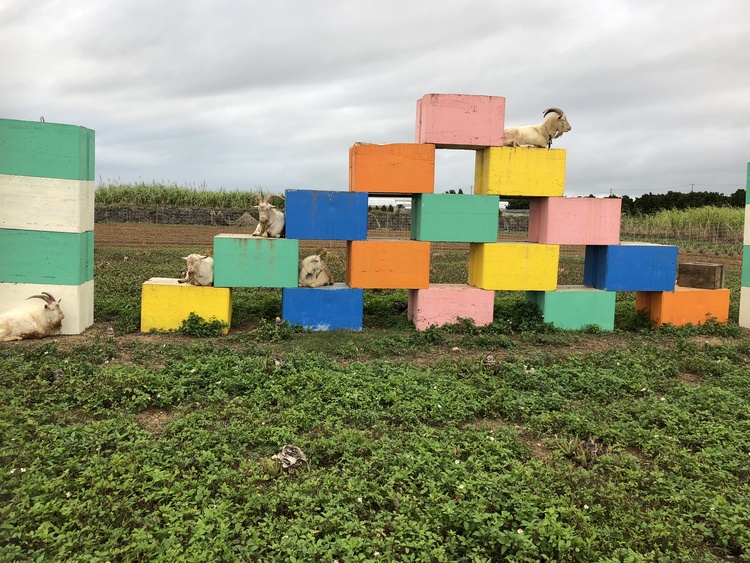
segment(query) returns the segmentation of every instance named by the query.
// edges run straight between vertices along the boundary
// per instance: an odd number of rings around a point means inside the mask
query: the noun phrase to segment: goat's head
[[[191,254],[183,258],[187,263],[187,273],[195,273],[196,270],[199,264],[208,257],[203,255],[197,254]]]
[[[267,194],[263,197],[260,193],[257,194],[259,203],[256,207],[259,213],[259,222],[263,224],[269,223],[271,219],[271,210],[277,207],[269,203],[272,197],[284,198],[284,196],[277,194]]]
[[[33,295],[26,299],[30,299],[37,298],[45,301],[45,313],[48,318],[54,321],[61,321],[64,319],[64,315],[59,306],[61,299],[58,301],[50,294],[46,292],[43,292],[39,295]]]
[[[563,111],[558,108],[551,107],[543,112],[543,116],[546,117],[551,113],[557,114],[550,119],[555,125],[555,132],[552,138],[558,138],[564,133],[571,131],[571,127]]]

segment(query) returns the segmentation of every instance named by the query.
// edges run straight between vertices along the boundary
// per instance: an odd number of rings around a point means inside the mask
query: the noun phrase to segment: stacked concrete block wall
[[[60,301],[65,317],[62,324],[62,334],[79,334],[94,323],[93,297],[94,241],[95,135],[93,130],[75,125],[0,119],[0,261],[0,311],[11,308],[32,295],[48,292]]]

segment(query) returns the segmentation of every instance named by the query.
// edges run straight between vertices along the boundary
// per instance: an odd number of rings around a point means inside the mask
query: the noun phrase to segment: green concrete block
[[[535,291],[526,293],[526,301],[537,305],[543,313],[544,321],[564,330],[579,330],[592,325],[598,325],[601,330],[610,331],[614,329],[615,304],[616,292],[601,290],[580,285],[560,286],[554,291]]]
[[[50,123],[0,119],[0,174],[89,181],[95,180],[94,164],[95,134],[93,130],[79,126]]]
[[[80,285],[93,279],[94,249],[94,232],[75,233],[6,229],[0,229],[0,282],[39,284],[72,285]]]
[[[235,234],[222,234],[214,237],[214,287],[262,287],[289,288],[298,286],[299,241],[295,239],[274,239]]]
[[[743,259],[741,281],[741,287],[750,287],[750,245],[743,245]]]
[[[437,242],[496,242],[498,235],[499,195],[442,194],[418,194],[413,197],[411,223],[411,238],[415,240]]]

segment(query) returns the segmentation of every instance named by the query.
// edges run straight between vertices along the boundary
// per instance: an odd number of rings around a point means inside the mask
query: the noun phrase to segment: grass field
[[[0,345],[0,561],[750,561],[750,343],[737,325],[650,329],[635,312],[633,294],[618,294],[615,333],[557,331],[544,324],[519,293],[497,293],[495,322],[484,328],[463,324],[419,332],[405,319],[405,291],[366,291],[363,332],[312,333],[274,322],[282,304],[279,290],[239,289],[234,294],[233,328],[228,336],[212,336],[210,323],[186,325],[184,333],[139,334],[140,284],[151,276],[178,277],[187,249],[96,249],[95,326],[83,335]],[[434,258],[433,282],[466,282],[466,254],[445,252]],[[311,465],[293,475],[276,473],[266,461],[288,443],[302,448]],[[582,256],[562,255],[560,283],[577,283],[582,271]],[[740,282],[739,266],[727,270],[727,286],[736,290]],[[334,276],[342,277],[343,262],[331,259]],[[737,319],[737,295],[732,298],[732,316]]]

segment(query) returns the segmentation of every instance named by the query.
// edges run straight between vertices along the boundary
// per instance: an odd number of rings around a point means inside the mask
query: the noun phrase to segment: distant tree
[[[452,189],[447,192],[449,194],[456,194],[456,191]]]
[[[746,204],[746,189],[739,189],[729,196],[729,202],[732,207],[744,207]]]
[[[459,189],[457,193],[460,194],[464,194],[463,190],[461,189]]]
[[[392,203],[391,205],[388,205],[388,210],[389,212],[393,212],[394,210]]]

